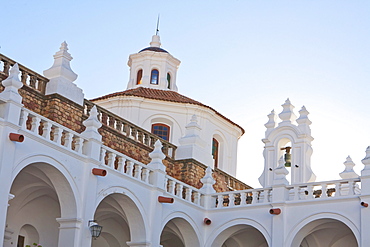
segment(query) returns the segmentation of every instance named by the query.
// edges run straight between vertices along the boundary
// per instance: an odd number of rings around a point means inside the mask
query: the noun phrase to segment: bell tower
[[[177,70],[181,62],[170,54],[169,52],[161,48],[160,35],[153,35],[149,47],[143,49],[136,53],[129,56],[128,66],[130,67],[130,78],[128,84],[127,89],[133,89],[139,87],[144,87],[165,90],[178,91],[176,83]]]
[[[286,167],[290,167],[290,178],[291,184],[296,184],[316,181],[316,176],[312,171],[310,161],[312,152],[311,142],[314,140],[312,139],[310,126],[312,122],[307,118],[309,113],[303,105],[302,109],[299,112],[300,116],[297,120],[296,116],[293,111],[294,107],[288,98],[282,106],[284,110],[279,114],[279,118],[282,120],[276,127],[276,121],[277,117],[274,110],[268,115],[269,120],[265,125],[266,129],[265,136],[262,140],[265,144],[263,153],[264,159],[264,170],[259,179],[260,184],[264,187],[268,187],[272,185],[275,178],[275,169],[278,167],[280,158],[284,159],[285,165]]]

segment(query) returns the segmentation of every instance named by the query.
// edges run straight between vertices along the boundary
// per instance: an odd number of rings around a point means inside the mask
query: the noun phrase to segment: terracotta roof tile
[[[178,103],[184,103],[198,105],[209,109],[215,112],[219,116],[242,130],[242,135],[245,132],[243,128],[226,117],[221,114],[211,107],[203,104],[201,102],[197,101],[173,91],[169,91],[142,87],[137,88],[128,90],[114,93],[99,97],[91,100],[91,101],[95,101],[102,100],[119,96],[130,96],[141,97],[149,99],[167,101]]]

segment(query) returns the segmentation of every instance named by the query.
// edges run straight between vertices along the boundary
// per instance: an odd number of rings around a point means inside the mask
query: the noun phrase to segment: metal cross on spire
[[[157,24],[156,31],[156,35],[158,35],[159,30],[159,26],[160,14],[158,14]]]

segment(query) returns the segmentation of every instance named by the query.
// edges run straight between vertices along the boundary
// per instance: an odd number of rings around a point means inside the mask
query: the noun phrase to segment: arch
[[[168,216],[165,220],[162,228],[160,240],[163,247],[185,247],[189,246],[196,247],[201,247],[200,240],[200,236],[197,234],[201,231],[196,227],[196,225],[190,217],[183,213],[179,212],[175,212]]]
[[[52,157],[45,155],[31,155],[21,160],[14,168],[13,172],[12,185],[14,181],[24,168],[31,165],[37,165],[42,171],[50,176],[50,181],[54,187],[58,196],[59,200],[61,204],[61,213],[62,217],[69,218],[75,218],[80,213],[81,209],[78,205],[81,205],[81,197],[76,195],[80,194],[79,193],[78,188],[72,174],[70,174],[69,169],[61,162]]]
[[[144,120],[143,121],[141,125],[142,126],[149,131],[151,130],[151,126],[156,123],[162,123],[167,125],[170,126],[170,130],[169,141],[174,143],[176,146],[178,139],[182,137],[184,133],[183,132],[185,129],[182,128],[178,121],[169,115],[165,114],[153,114],[148,117]]]
[[[359,243],[360,235],[359,230],[353,222],[347,218],[341,215],[333,213],[321,213],[319,214],[312,215],[304,219],[299,221],[299,223],[293,226],[292,230],[288,235],[286,242],[287,246],[300,246],[304,247],[308,245],[309,246],[322,246],[317,243],[318,239],[320,243],[325,242],[326,245],[321,245],[324,246],[336,247],[345,246],[356,246],[352,244],[357,244],[359,247]],[[324,234],[326,236],[324,238],[320,235]],[[339,244],[341,241],[345,245]],[[337,233],[339,235],[331,234],[333,233]],[[331,236],[332,238],[328,237]]]
[[[212,139],[212,143],[211,141],[212,146],[211,153],[214,160],[214,165],[215,169],[216,167],[222,170],[227,170],[227,167],[224,167],[228,164],[227,163],[225,160],[225,159],[227,152],[226,138],[224,136],[220,131],[217,131],[213,134]],[[218,149],[217,153],[218,157],[215,157],[213,147],[214,141],[215,139],[218,143]]]
[[[20,234],[25,234],[24,239],[25,244],[39,243],[46,246],[56,246],[61,232],[57,218],[77,219],[77,204],[76,199],[77,189],[75,188],[70,175],[61,163],[47,156],[39,155],[24,158],[13,170],[12,182],[8,191],[16,197],[10,203],[7,214],[7,226]],[[72,238],[70,239],[61,241],[66,244],[72,244],[76,240]],[[17,234],[13,237],[12,241],[17,242]]]
[[[141,69],[140,68],[137,72],[136,81],[136,85],[138,85],[142,84],[143,70]]]
[[[246,239],[248,239],[249,246],[254,247],[264,247],[271,246],[271,237],[266,228],[256,221],[249,219],[235,219],[237,220],[232,220],[215,229],[209,238],[205,246],[240,247],[245,246],[241,243],[245,243]],[[230,245],[234,243],[236,245]]]
[[[94,217],[99,224],[103,226],[102,236],[108,244],[108,246],[116,241],[120,243],[125,243],[129,241],[140,242],[146,241],[146,236],[148,236],[147,227],[149,222],[145,222],[145,212],[141,203],[134,195],[134,193],[122,187],[115,186],[106,189],[100,192],[97,199],[97,203]],[[117,231],[118,228],[122,231]]]
[[[159,84],[159,71],[156,69],[152,69],[151,74],[150,80],[150,84],[157,85]]]
[[[171,89],[172,77],[170,72],[167,72],[167,78],[166,76],[167,82],[167,89]]]

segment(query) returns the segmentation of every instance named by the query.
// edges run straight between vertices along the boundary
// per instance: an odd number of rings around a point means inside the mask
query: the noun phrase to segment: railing
[[[98,111],[99,113],[98,118],[103,124],[112,128],[116,130],[120,133],[146,146],[153,148],[156,140],[160,139],[163,146],[162,150],[164,154],[172,158],[175,158],[175,151],[177,148],[176,146],[165,140],[161,139],[157,136],[145,130],[114,114],[108,111],[101,107],[97,106]],[[84,105],[85,115],[89,115],[90,110],[95,105],[91,101],[85,100]]]
[[[21,80],[23,84],[28,86],[43,94],[45,94],[46,88],[46,84],[47,84],[49,80],[45,77],[31,70],[20,64],[18,64],[21,72]],[[11,68],[16,62],[13,60],[7,57],[2,54],[0,54],[0,74],[3,74],[6,78],[9,74],[9,72]]]
[[[245,206],[271,202],[271,198],[272,188],[263,188],[261,189],[251,189],[240,191],[227,192],[212,194],[213,201],[215,201],[215,207],[220,208],[240,206]]]
[[[137,180],[150,185],[151,178],[150,177],[154,171],[148,167],[148,166],[133,159],[106,146],[102,146],[100,156],[100,162],[110,168]]]
[[[79,134],[55,122],[50,120],[27,109],[23,108],[21,112],[20,122],[19,123],[22,129],[30,132],[34,134],[42,137],[49,141],[53,141],[54,143],[63,147],[67,149],[72,150],[80,154],[84,154],[84,146],[87,141]]]
[[[294,185],[286,186],[289,191],[289,196],[288,200],[291,201],[309,200],[313,200],[342,197],[358,195],[360,194],[360,185],[361,179],[348,179],[346,180],[340,180],[317,182],[309,183]]]
[[[166,189],[167,193],[168,193],[175,196],[176,197],[184,200],[197,205],[201,205],[201,200],[200,200],[203,195],[199,190],[187,184],[173,178],[173,177],[166,175],[165,186],[166,184]]]

